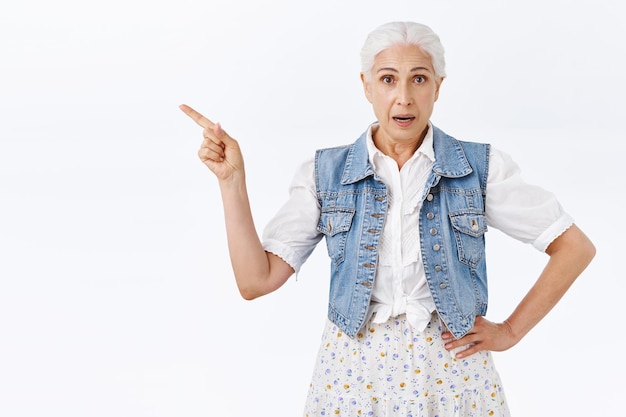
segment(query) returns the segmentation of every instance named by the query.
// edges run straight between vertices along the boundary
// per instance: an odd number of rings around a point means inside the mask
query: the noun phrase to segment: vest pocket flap
[[[483,235],[487,230],[487,224],[485,215],[481,212],[476,210],[462,210],[464,211],[451,212],[449,215],[453,227],[460,232],[471,236],[478,237]]]
[[[333,207],[334,208],[327,208],[322,210],[317,228],[318,231],[328,236],[332,236],[339,233],[348,231],[350,229],[355,210],[353,209]]]

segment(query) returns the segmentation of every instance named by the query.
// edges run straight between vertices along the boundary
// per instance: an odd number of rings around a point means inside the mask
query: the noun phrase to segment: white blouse
[[[368,129],[367,142],[370,162],[375,172],[382,178],[388,189],[388,210],[379,245],[379,261],[374,283],[369,315],[376,313],[372,322],[381,323],[404,313],[414,329],[421,331],[426,327],[435,308],[434,302],[428,288],[421,258],[418,221],[425,183],[434,163],[433,134],[430,128],[421,146],[399,171],[396,161],[376,149],[371,134],[373,125]],[[573,224],[573,219],[563,209],[553,194],[539,187],[525,183],[521,177],[519,168],[509,155],[492,147],[489,162],[486,203],[487,224],[522,242],[529,243],[543,252],[551,242]],[[314,172],[314,159],[310,158],[298,169],[289,188],[290,197],[265,227],[262,238],[264,248],[285,260],[297,273],[323,236],[317,230],[320,208],[316,195]]]

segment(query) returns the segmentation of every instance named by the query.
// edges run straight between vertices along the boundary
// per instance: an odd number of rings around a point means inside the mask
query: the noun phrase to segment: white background
[[[0,15],[0,417],[96,417],[297,416],[301,413],[325,317],[329,269],[323,242],[297,276],[276,292],[253,302],[242,301],[235,287],[226,250],[221,203],[216,181],[196,156],[202,131],[176,107],[185,102],[221,124],[243,146],[251,200],[259,232],[287,195],[287,187],[296,166],[316,148],[352,142],[374,118],[359,81],[359,51],[368,31],[389,20],[414,20],[428,24],[439,34],[446,49],[448,76],[431,120],[445,131],[461,139],[487,141],[512,154],[529,180],[552,190],[598,247],[598,256],[555,309],[515,348],[495,355],[514,416],[623,416],[624,371],[622,343],[624,318],[623,225],[625,80],[623,9],[618,1],[603,0],[498,2],[492,1],[282,1],[119,1],[28,0],[4,3]],[[491,301],[488,318],[501,321],[509,314],[541,270],[547,256],[492,231],[488,235]]]

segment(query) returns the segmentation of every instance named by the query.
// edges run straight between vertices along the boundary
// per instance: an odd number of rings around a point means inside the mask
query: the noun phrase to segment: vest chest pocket
[[[487,224],[485,215],[482,211],[474,210],[464,210],[450,213],[449,216],[453,229],[458,252],[459,260],[473,267],[477,265],[484,256],[484,235],[487,231]]]
[[[343,261],[347,236],[348,232],[351,227],[353,218],[355,213],[355,209],[336,207],[330,208],[323,208],[320,215],[317,230],[325,235],[327,244],[328,254],[335,263],[339,263]]]

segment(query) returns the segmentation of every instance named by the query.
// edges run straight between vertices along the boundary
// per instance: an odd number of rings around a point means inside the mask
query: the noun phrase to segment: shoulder
[[[483,141],[469,139],[465,138],[461,139],[451,135],[434,125],[432,125],[433,129],[433,140],[435,143],[440,142],[446,142],[461,145],[464,149],[465,147],[480,148],[488,148],[491,146],[490,143]]]
[[[345,145],[341,145],[330,147],[320,148],[315,151],[316,156],[320,154],[328,153],[329,154],[334,154],[348,151],[354,144],[343,144]]]
[[[490,150],[489,163],[489,181],[501,181],[512,176],[520,174],[520,168],[510,154],[496,147],[492,146]]]
[[[344,153],[348,153],[352,150],[359,148],[366,148],[367,135],[371,128],[371,126],[360,134],[358,138],[349,143],[345,143],[340,145],[329,147],[320,148],[316,150],[316,156],[320,154],[324,154],[335,155]]]

